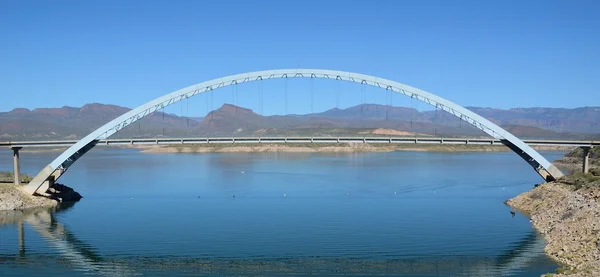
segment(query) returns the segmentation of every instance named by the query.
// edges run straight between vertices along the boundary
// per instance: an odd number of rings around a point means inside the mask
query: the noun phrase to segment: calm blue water
[[[397,276],[539,276],[558,267],[543,254],[544,240],[535,233],[526,217],[518,214],[513,218],[503,201],[530,189],[542,180],[515,153],[436,153],[414,152],[329,154],[279,153],[185,154],[142,154],[135,150],[96,149],[75,164],[60,181],[79,191],[86,198],[72,206],[57,212],[37,211],[25,214],[4,214],[6,224],[0,226],[0,276],[86,276],[90,274],[105,276],[163,275],[176,276],[200,275],[205,276],[279,276],[283,275],[350,276],[382,275]],[[23,172],[34,174],[55,157],[57,153],[25,153],[21,154]],[[12,170],[12,155],[7,151],[0,151],[0,170]],[[20,248],[18,221],[23,222],[24,240]],[[551,160],[561,157],[563,152],[542,153]]]

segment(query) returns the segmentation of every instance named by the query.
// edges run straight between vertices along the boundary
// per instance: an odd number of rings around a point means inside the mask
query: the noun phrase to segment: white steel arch
[[[254,81],[281,78],[321,78],[347,81],[370,85],[399,93],[426,103],[445,111],[465,121],[495,138],[500,140],[532,166],[537,173],[547,181],[554,180],[562,176],[562,172],[532,148],[516,137],[495,124],[471,111],[446,99],[419,89],[390,80],[362,74],[341,71],[321,69],[278,69],[252,72],[228,76],[207,81],[183,88],[152,100],[128,112],[109,122],[91,133],[69,148],[43,169],[25,188],[29,193],[34,194],[45,184],[47,185],[57,179],[79,158],[96,145],[98,140],[105,139],[134,122],[162,108],[201,93],[232,85]]]

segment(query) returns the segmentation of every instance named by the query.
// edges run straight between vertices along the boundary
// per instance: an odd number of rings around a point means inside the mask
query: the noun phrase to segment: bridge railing
[[[98,140],[98,146],[107,145],[149,145],[188,144],[213,144],[260,143],[384,143],[401,144],[405,143],[426,144],[449,144],[494,145],[504,145],[500,139],[486,138],[422,137],[396,136],[354,136],[332,137],[311,137],[293,136],[287,137],[269,136],[267,137],[211,137],[189,138],[162,138],[114,139]],[[68,147],[78,142],[74,140],[54,140],[52,141],[16,141],[0,142],[0,147]],[[600,141],[574,140],[541,140],[524,140],[524,142],[530,145],[569,146],[575,147],[588,146],[600,146]]]

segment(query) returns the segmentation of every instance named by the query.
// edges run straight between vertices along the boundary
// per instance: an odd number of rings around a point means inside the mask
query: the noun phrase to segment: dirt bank
[[[218,152],[233,153],[238,152],[242,153],[247,152],[305,152],[329,152],[333,153],[340,152],[387,152],[396,150],[388,145],[375,145],[360,143],[346,143],[342,144],[199,144],[177,145],[141,147],[143,153],[203,153]]]
[[[0,211],[11,210],[22,210],[40,207],[55,207],[58,203],[57,201],[42,197],[37,197],[29,195],[20,190],[16,185],[12,184],[0,184]]]
[[[45,192],[46,197],[40,196],[32,196],[24,192],[21,187],[11,184],[0,184],[0,211],[11,210],[23,210],[42,207],[56,207],[59,203],[78,202],[82,197],[80,194],[69,187],[58,183],[56,183]]]
[[[378,128],[376,129],[367,131],[359,132],[359,134],[369,134],[378,135],[399,136],[410,136],[415,137],[413,136],[426,137],[430,137],[431,135],[424,134],[420,133],[416,133],[404,131],[397,130],[393,129]]]
[[[600,276],[600,205],[598,201],[600,194],[600,181],[595,181],[579,186],[569,184],[569,177],[561,182],[546,183],[507,201],[507,204],[530,216],[534,227],[545,236],[547,243],[545,249],[547,255],[565,266],[557,270],[557,276]]]
[[[141,149],[143,153],[204,153],[223,152],[230,153],[237,152],[241,153],[248,152],[319,152],[327,153],[348,152],[381,152],[404,151],[443,152],[500,152],[511,151],[503,145],[474,145],[452,144],[414,144],[362,143],[301,143],[279,144],[240,144],[190,144],[130,146],[136,148]],[[547,146],[545,147],[537,147],[536,150],[563,151],[570,150],[571,148]]]

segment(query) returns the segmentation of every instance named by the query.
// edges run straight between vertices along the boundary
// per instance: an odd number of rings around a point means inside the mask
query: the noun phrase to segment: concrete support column
[[[593,147],[589,146],[590,147],[585,146],[587,147],[581,147],[583,150],[583,162],[582,171],[585,175],[586,174],[589,172],[589,155],[590,149]]]
[[[20,169],[19,150],[23,147],[11,147],[11,148],[13,151],[14,174],[14,181],[15,185],[19,185],[21,184],[20,173]]]

